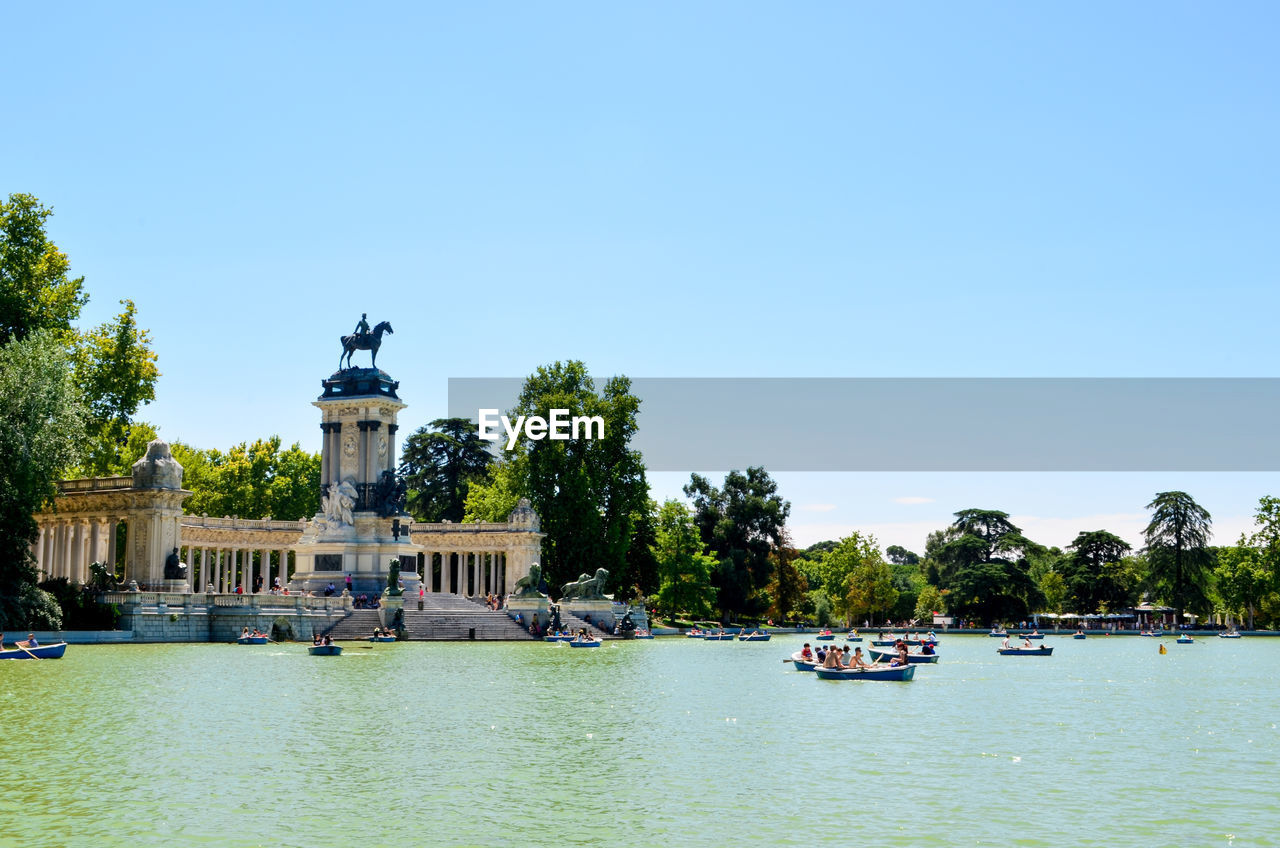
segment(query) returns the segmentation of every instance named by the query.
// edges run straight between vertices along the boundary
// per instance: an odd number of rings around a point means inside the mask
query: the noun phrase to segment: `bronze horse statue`
[[[377,324],[370,333],[361,333],[341,336],[343,351],[339,360],[339,370],[343,370],[342,362],[344,357],[347,363],[346,367],[351,368],[350,360],[352,353],[358,350],[370,350],[372,354],[371,367],[376,368],[376,356],[381,344],[381,338],[384,332],[390,334],[394,332],[389,322],[383,321]]]

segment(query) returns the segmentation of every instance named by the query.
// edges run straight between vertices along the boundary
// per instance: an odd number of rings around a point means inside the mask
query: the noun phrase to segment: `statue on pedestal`
[[[575,598],[587,600],[596,599],[603,599],[609,573],[607,569],[599,568],[593,578],[584,572],[577,581],[563,584],[561,595],[561,600]]]
[[[397,558],[391,560],[388,569],[386,595],[392,597],[401,597],[404,591],[400,585],[400,560]]]
[[[175,547],[165,560],[164,571],[164,579],[169,580],[185,580],[187,576],[186,564],[182,563],[179,554],[179,549]]]
[[[403,514],[407,495],[407,486],[405,481],[394,472],[389,470],[383,470],[375,486],[374,500],[379,515],[384,518]]]
[[[370,350],[372,355],[372,362],[371,367],[376,369],[376,356],[381,344],[382,334],[393,334],[393,330],[389,322],[385,321],[380,322],[370,331],[366,317],[363,313],[353,334],[341,336],[343,352],[339,360],[339,370],[343,370],[342,361],[346,358],[346,369],[351,367],[350,359],[353,352],[357,350]]]
[[[541,569],[539,563],[534,563],[530,566],[528,575],[518,580],[515,584],[511,593],[512,597],[542,597],[539,587],[541,580]]]
[[[354,485],[350,480],[345,480],[330,489],[330,493],[324,497],[322,506],[325,517],[332,525],[354,525],[354,508],[357,498],[357,493]]]

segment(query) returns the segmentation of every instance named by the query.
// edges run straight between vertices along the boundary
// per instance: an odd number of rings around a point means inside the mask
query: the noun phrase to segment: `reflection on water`
[[[810,846],[834,842],[928,845],[1195,844],[1264,844],[1280,831],[1280,812],[1272,792],[1278,744],[1275,671],[1280,639],[1200,640],[1159,655],[1152,639],[1048,637],[1053,657],[998,657],[992,639],[944,635],[939,665],[920,667],[912,684],[823,682],[780,661],[804,641],[789,635],[763,644],[661,638],[581,650],[544,643],[350,643],[340,658],[309,657],[304,645],[72,646],[62,661],[0,662],[0,843],[27,846],[347,846],[358,843],[419,845],[735,843]]]

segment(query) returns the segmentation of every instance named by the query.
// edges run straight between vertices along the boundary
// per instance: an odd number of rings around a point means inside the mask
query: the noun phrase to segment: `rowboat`
[[[890,647],[896,645],[900,640],[910,647],[917,647],[926,643],[924,641],[916,639],[878,639],[872,640],[871,645],[877,647]],[[932,644],[938,644],[935,642],[929,642]]]
[[[734,634],[726,633],[721,634],[708,634],[703,637],[705,641],[731,641],[735,638]]]
[[[267,636],[242,636],[237,638],[237,644],[244,645],[258,645],[267,644],[269,640]]]
[[[16,646],[12,649],[0,649],[0,659],[55,659],[60,658],[64,655],[67,643],[61,642],[42,645],[32,648],[20,648]]]
[[[909,681],[913,679],[916,668],[910,665],[892,667],[888,666],[878,666],[870,668],[844,669],[823,668],[819,667],[814,669],[815,673],[820,679],[829,680],[854,680],[869,681],[873,680],[894,681]]]
[[[1033,640],[1044,640],[1044,635],[1035,631],[1034,633],[1024,634],[1020,634],[1021,638]]]
[[[909,664],[922,664],[937,663],[939,658],[938,654],[909,653],[907,655]],[[870,648],[869,653],[874,662],[888,662],[898,655],[894,652],[881,650]]]
[[[654,639],[654,635],[649,632],[642,633],[638,632],[632,637],[635,639]]]
[[[766,633],[745,635],[741,633],[738,637],[738,641],[755,642],[760,642],[769,641],[772,634]]]
[[[369,641],[374,642],[394,642],[398,640],[394,635],[388,636],[382,635],[384,636],[373,636],[369,637]]]
[[[1086,634],[1082,633],[1075,633],[1072,638],[1081,640],[1086,638]]]
[[[844,639],[849,642],[859,643],[863,641],[863,637],[851,632]]]
[[[567,644],[574,648],[596,648],[601,646],[602,640],[598,639],[592,640],[578,640],[574,639]]]
[[[997,648],[999,655],[1048,656],[1052,654],[1053,647],[1042,645],[1035,647],[1023,647]]]
[[[815,636],[814,639],[820,641],[832,641],[835,639],[835,635],[832,633],[823,633]]]
[[[1176,642],[1179,644],[1190,644],[1194,643],[1194,639],[1188,635],[1182,635],[1177,638]]]
[[[313,645],[308,648],[309,654],[319,656],[336,656],[341,654],[342,650],[341,646],[329,644],[331,645]]]
[[[567,642],[572,641],[575,637],[572,635],[556,635],[548,635],[544,637],[544,641],[549,642],[558,642],[562,641]]]
[[[685,634],[687,638],[704,638],[706,634],[704,631],[693,629]]]
[[[987,634],[988,636],[1001,638],[1005,637],[1009,635],[1007,631],[999,630],[1001,631],[993,630]]]
[[[1219,638],[1235,639],[1241,638],[1241,633],[1233,631],[1231,632],[1219,632],[1218,635]]]
[[[812,671],[821,664],[815,659],[803,659],[801,652],[796,652],[791,655],[790,659],[793,663],[796,671]]]

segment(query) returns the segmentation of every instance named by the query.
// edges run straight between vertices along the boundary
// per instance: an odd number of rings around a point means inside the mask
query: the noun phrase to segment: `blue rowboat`
[[[705,638],[706,634],[702,631],[690,631],[685,634],[687,638]]]
[[[1009,635],[1007,631],[996,631],[992,630],[994,631],[989,632],[987,636],[1001,638],[1005,637]]]
[[[571,635],[549,635],[544,637],[544,641],[549,642],[558,642],[563,641],[565,642],[572,641],[575,637]]]
[[[242,636],[237,639],[237,644],[244,645],[261,645],[269,643],[268,637],[264,636]]]
[[[708,634],[703,637],[705,641],[731,641],[735,638],[734,634],[725,633],[723,634]]]
[[[1082,633],[1076,633],[1072,635],[1074,639],[1079,639],[1081,640],[1086,638],[1086,634]]]
[[[845,669],[831,669],[819,667],[814,669],[815,674],[821,679],[828,680],[851,680],[870,681],[874,680],[891,681],[912,681],[916,668],[910,665],[892,667],[886,666],[879,666],[871,668]]]
[[[32,648],[20,648],[16,646],[11,649],[0,649],[0,659],[55,659],[60,658],[64,655],[66,648],[66,642],[60,642],[47,645],[42,645]]]
[[[835,638],[835,634],[819,634],[814,637],[815,640],[820,641],[833,641]]]
[[[1038,633],[1031,633],[1029,634],[1020,634],[1021,638],[1033,640],[1043,640],[1045,635]]]
[[[603,640],[596,639],[594,640],[574,640],[567,643],[574,648],[596,648],[601,646]]]
[[[908,652],[908,664],[922,664],[937,663],[939,658],[938,654],[934,654],[928,655],[920,653],[912,653]],[[870,648],[869,653],[874,662],[888,662],[897,656],[895,652],[879,650],[874,648]]]
[[[738,641],[753,642],[765,642],[770,640],[772,634],[766,633],[761,634],[743,635],[738,635]]]
[[[635,639],[654,639],[653,633],[648,633],[640,634],[638,633],[632,637]]]
[[[335,645],[313,645],[308,648],[309,654],[319,656],[335,656],[340,655],[342,651],[342,647]]]
[[[1241,638],[1241,634],[1237,632],[1219,632],[1218,634],[1219,638],[1236,639]]]
[[[368,641],[375,642],[394,642],[398,639],[394,636],[370,636]]]
[[[902,641],[910,647],[917,647],[926,643],[924,641],[916,639],[905,639],[901,640],[893,639],[876,639],[871,642],[871,646],[882,647],[890,647],[896,645],[898,641]],[[929,641],[930,644],[938,644],[934,641]]]
[[[1194,639],[1190,636],[1179,636],[1176,641],[1179,644],[1190,644],[1194,643]]]
[[[846,641],[855,643],[859,643],[863,641],[863,637],[857,635],[851,632],[845,638]]]
[[[796,671],[813,671],[820,663],[815,659],[809,659],[807,660],[803,658],[801,652],[797,651],[791,655],[790,659],[793,663]]]
[[[999,655],[1044,656],[1048,656],[1052,654],[1053,648],[1049,646],[1042,645],[1029,648],[1020,647],[1014,648],[997,648]]]

